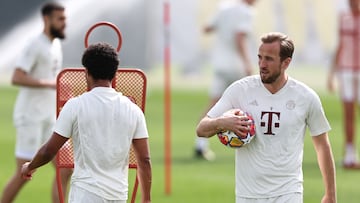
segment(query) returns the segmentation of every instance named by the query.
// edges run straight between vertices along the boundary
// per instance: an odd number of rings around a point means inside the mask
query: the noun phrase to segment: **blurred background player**
[[[360,0],[348,0],[349,6],[349,10],[340,14],[339,29],[338,31],[339,35],[339,40],[338,45],[328,77],[328,88],[332,93],[334,90],[334,83],[335,73],[338,77],[340,96],[342,101],[343,109],[344,134],[345,138],[344,147],[344,152],[343,167],[350,169],[360,169],[360,164],[358,157],[355,138],[356,130],[355,118],[356,116],[356,108],[360,102]]]
[[[14,114],[14,123],[16,130],[16,146],[15,152],[17,168],[13,176],[4,188],[2,196],[1,203],[8,203],[13,201],[22,187],[27,181],[21,178],[20,174],[22,165],[33,158],[38,148],[51,136],[52,130],[56,117],[56,77],[62,66],[62,50],[60,40],[65,38],[65,10],[63,6],[57,3],[45,3],[41,9],[44,25],[44,29],[41,34],[29,42],[18,58],[12,79],[12,83],[20,87],[15,105]],[[62,182],[65,189],[71,174],[71,170],[67,169],[62,171]],[[52,197],[53,202],[58,202],[59,200],[55,177],[54,179]]]
[[[210,101],[206,112],[218,101],[226,87],[230,85],[233,82],[241,78],[252,74],[252,66],[248,48],[249,39],[253,28],[253,15],[254,17],[253,5],[256,0],[235,0],[221,3],[217,12],[212,18],[210,23],[205,27],[204,32],[208,34],[211,33],[216,33],[215,43],[213,47],[212,54],[213,80],[209,91],[210,97]],[[208,140],[203,138],[197,137],[195,142],[195,153],[196,157],[200,157],[208,160],[212,160],[215,158],[215,154],[209,148]]]
[[[261,39],[261,43],[258,52],[259,75],[246,77],[235,82],[228,87],[220,99],[200,122],[197,128],[197,136],[211,137],[221,131],[226,130],[232,131],[238,135],[245,136],[249,129],[249,121],[247,116],[228,115],[222,116],[224,112],[233,109],[240,109],[252,115],[256,126],[256,134],[252,142],[241,148],[236,149],[235,158],[236,203],[257,202],[280,202],[303,203],[303,174],[302,169],[304,137],[308,126],[317,156],[318,164],[323,178],[324,188],[324,194],[321,202],[336,203],[336,189],[335,166],[331,147],[328,137],[328,132],[331,128],[325,114],[319,97],[314,91],[304,84],[288,76],[286,72],[292,60],[294,49],[294,44],[287,36],[281,33],[266,33]]]
[[[42,146],[32,161],[24,164],[22,170],[23,178],[30,178],[35,169],[49,162],[66,141],[71,137],[73,142],[74,152],[74,172],[72,177],[68,203],[86,203],[90,202],[105,203],[126,203],[128,195],[128,176],[129,152],[132,143],[138,165],[138,175],[142,191],[142,203],[150,203],[151,175],[151,167],[147,128],[144,115],[140,108],[127,97],[116,91],[111,87],[111,82],[115,75],[119,62],[116,50],[106,43],[98,43],[88,47],[83,54],[82,63],[85,68],[87,85],[90,91],[68,101],[63,108],[56,122],[53,134],[49,141]]]

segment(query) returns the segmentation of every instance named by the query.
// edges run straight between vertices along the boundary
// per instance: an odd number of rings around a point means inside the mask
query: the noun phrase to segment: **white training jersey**
[[[256,127],[256,134],[251,143],[235,151],[236,179],[236,194],[238,197],[253,198],[267,198],[295,192],[303,193],[303,188],[302,184],[303,180],[302,166],[304,137],[307,126],[312,136],[316,136],[329,131],[330,126],[325,116],[320,99],[316,93],[304,84],[289,77],[287,82],[284,87],[274,94],[270,93],[262,83],[259,75],[253,75],[237,81],[227,88],[223,95],[217,104],[208,112],[208,116],[213,118],[220,116],[229,109],[238,108],[251,114],[254,119]]]
[[[62,68],[62,50],[60,40],[56,38],[52,41],[43,33],[37,37],[29,41],[29,42],[20,55],[15,64],[15,68],[19,68],[24,71],[32,77],[36,79],[42,79],[55,80],[57,75]],[[15,125],[21,125],[28,122],[34,122],[47,120],[51,120],[55,121],[56,117],[56,90],[48,88],[37,88],[21,86],[16,100],[14,112],[14,121]]]
[[[70,100],[66,103],[61,111],[55,126],[55,132],[65,137],[72,138],[74,149],[74,172],[71,180],[71,184],[98,195],[108,200],[127,200],[128,186],[128,161],[130,147],[133,139],[147,138],[148,134],[146,125],[144,115],[140,108],[127,97],[117,92],[113,88],[101,87],[96,87],[90,91]]]
[[[226,5],[222,5],[209,24],[209,25],[215,29],[215,40],[212,55],[213,64],[215,71],[231,73],[231,72],[238,71],[242,68],[245,73],[245,68],[242,60],[237,50],[235,39],[236,33],[244,33],[249,35],[252,30],[254,13],[253,8],[249,5],[241,1],[232,3],[227,3]]]

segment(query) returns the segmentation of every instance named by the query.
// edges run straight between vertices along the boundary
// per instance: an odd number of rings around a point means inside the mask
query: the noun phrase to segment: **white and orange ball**
[[[239,136],[233,132],[227,130],[217,133],[217,135],[221,143],[226,146],[232,148],[239,148],[249,144],[254,137],[255,135],[255,123],[252,116],[249,113],[241,111],[235,110],[232,110],[225,112],[224,115],[227,114],[227,115],[232,114],[240,116],[247,116],[250,122],[249,127],[249,131],[247,132],[245,137]]]

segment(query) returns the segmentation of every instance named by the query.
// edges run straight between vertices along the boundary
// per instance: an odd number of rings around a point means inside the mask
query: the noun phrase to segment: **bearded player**
[[[197,128],[197,135],[203,137],[210,137],[223,130],[230,130],[243,137],[249,131],[248,118],[244,116],[221,116],[228,109],[239,108],[251,114],[255,122],[256,128],[256,134],[251,143],[244,147],[236,149],[235,161],[236,171],[236,203],[245,203],[252,202],[257,203],[280,202],[303,203],[303,175],[302,168],[304,137],[307,126],[310,132],[324,184],[324,194],[321,203],[336,203],[335,165],[330,143],[328,137],[330,126],[323,110],[321,102],[318,96],[314,91],[304,84],[287,75],[286,71],[291,61],[294,50],[294,44],[287,36],[281,33],[269,33],[262,36],[258,54],[259,75],[250,76],[237,81],[228,87],[219,101],[200,122]]]
[[[45,3],[41,10],[44,26],[44,30],[40,35],[30,41],[20,54],[16,63],[12,79],[12,83],[20,87],[15,105],[14,114],[14,123],[16,130],[16,139],[15,154],[17,167],[14,174],[5,187],[2,194],[1,203],[6,203],[13,202],[18,193],[27,181],[21,178],[20,172],[23,164],[33,158],[38,148],[51,136],[56,117],[56,79],[57,73],[62,69],[62,53],[60,40],[65,38],[64,30],[65,28],[65,10],[63,6],[57,3]],[[65,189],[71,174],[71,169],[66,169],[62,171],[62,184]],[[54,179],[52,193],[52,202],[58,202],[59,200],[55,178]]]

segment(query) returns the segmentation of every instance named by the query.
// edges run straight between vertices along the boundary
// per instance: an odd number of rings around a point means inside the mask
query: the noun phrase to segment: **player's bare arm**
[[[37,79],[31,76],[26,72],[20,68],[16,68],[13,74],[12,79],[12,84],[15,85],[32,87],[43,88],[51,88],[55,89],[56,87],[56,80]]]
[[[197,127],[196,132],[199,137],[211,137],[215,135],[217,133],[221,131],[227,130],[231,131],[240,136],[246,136],[246,134],[249,130],[249,120],[247,116],[240,116],[232,115],[228,115],[215,118],[211,118],[207,116],[202,119],[199,123]]]
[[[242,32],[239,32],[235,34],[235,38],[236,46],[238,53],[243,61],[247,76],[252,74],[252,66],[249,53],[248,50],[249,50],[247,46],[247,34]]]
[[[337,70],[339,66],[340,54],[342,50],[342,44],[344,43],[339,43],[339,44],[337,48],[334,56],[333,61],[330,68],[327,80],[327,88],[331,93],[335,91],[335,86],[334,82],[335,78],[335,73],[339,70]]]
[[[328,138],[328,134],[326,133],[320,134],[322,135],[312,137],[313,143],[316,151],[318,162],[322,175],[325,187],[325,193],[323,198],[322,203],[335,203],[336,201],[336,176],[334,160],[331,148],[330,142]]]
[[[152,174],[151,163],[149,147],[148,138],[143,138],[145,139],[134,139],[132,143],[135,154],[137,161],[138,167],[138,171],[140,182],[142,193],[142,198],[141,202],[144,203],[150,203],[151,201],[151,190]]]
[[[68,139],[68,138],[62,136],[54,132],[52,136],[39,150],[35,156],[32,161],[28,162],[23,165],[21,173],[23,178],[27,179],[31,179],[32,174],[34,170],[41,166],[46,164],[52,160],[58,151]]]

